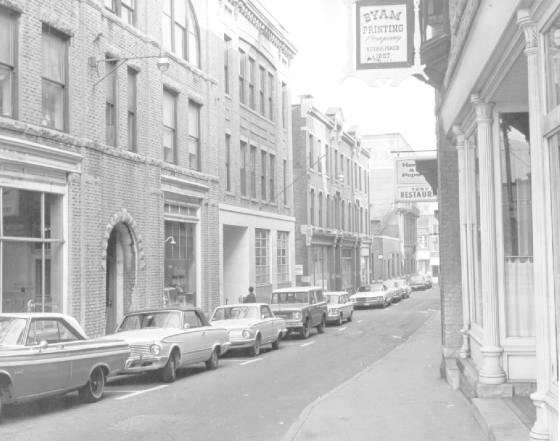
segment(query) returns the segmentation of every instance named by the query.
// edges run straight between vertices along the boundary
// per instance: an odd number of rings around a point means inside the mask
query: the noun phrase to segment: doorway
[[[114,333],[117,325],[117,321],[122,315],[122,307],[124,295],[124,255],[122,234],[116,226],[111,232],[108,242],[107,249],[106,282],[106,326],[105,333],[110,334]]]

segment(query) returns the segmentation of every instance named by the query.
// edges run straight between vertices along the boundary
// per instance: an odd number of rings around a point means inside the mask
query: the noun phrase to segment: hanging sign
[[[396,161],[395,172],[396,170],[396,189],[395,200],[398,202],[432,202],[438,200],[431,186],[422,173],[417,170],[416,158],[399,158],[394,161]],[[434,165],[437,159],[433,159]]]
[[[414,61],[414,45],[413,41],[414,31],[414,11],[412,0],[357,0],[356,5],[356,69],[361,70],[387,68],[399,68],[412,66]]]

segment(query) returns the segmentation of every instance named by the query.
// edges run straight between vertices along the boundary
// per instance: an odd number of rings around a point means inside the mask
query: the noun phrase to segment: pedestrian
[[[248,293],[243,299],[243,303],[256,303],[256,297],[254,293],[254,289],[251,285],[248,289]]]

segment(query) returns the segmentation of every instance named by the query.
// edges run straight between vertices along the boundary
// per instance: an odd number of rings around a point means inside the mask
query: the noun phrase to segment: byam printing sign
[[[432,202],[438,200],[433,191],[431,186],[423,175],[417,171],[416,162],[415,158],[399,158],[395,160],[396,162],[396,191],[395,200],[398,202]]]
[[[414,51],[413,39],[414,33],[414,12],[412,0],[357,0],[356,5],[356,69],[361,70],[369,69],[409,67],[413,65]]]

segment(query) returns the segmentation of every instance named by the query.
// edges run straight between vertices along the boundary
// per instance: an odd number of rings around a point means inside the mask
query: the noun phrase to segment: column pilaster
[[[452,130],[454,135],[454,140],[457,151],[458,165],[459,203],[460,233],[461,279],[461,292],[462,306],[463,326],[461,330],[462,338],[462,345],[459,351],[460,358],[466,358],[470,355],[469,340],[470,319],[469,302],[468,267],[467,249],[468,245],[467,237],[468,215],[468,202],[467,197],[468,193],[467,178],[467,162],[465,136],[459,126],[453,126]]]
[[[504,382],[506,377],[501,365],[501,357],[503,350],[500,346],[499,329],[498,288],[497,284],[496,227],[495,193],[494,180],[494,159],[492,133],[493,111],[493,103],[484,102],[477,94],[471,96],[471,101],[476,113],[479,159],[481,240],[482,245],[481,254],[482,269],[481,273],[483,308],[483,322],[484,340],[481,352],[483,358],[481,368],[479,372],[479,381],[483,384],[500,384]]]
[[[545,397],[551,382],[549,367],[550,363],[550,344],[548,331],[550,327],[548,304],[547,299],[553,288],[548,284],[548,248],[550,244],[547,234],[548,229],[546,212],[550,210],[545,196],[547,187],[548,165],[544,150],[543,133],[541,119],[544,107],[539,80],[538,31],[535,23],[532,19],[529,10],[519,10],[517,18],[517,23],[524,32],[528,74],[528,91],[532,192],[532,201],[534,272],[534,286],[536,341],[537,390],[531,396],[536,408],[536,420],[529,435],[532,439],[545,440],[550,439],[545,402]]]

